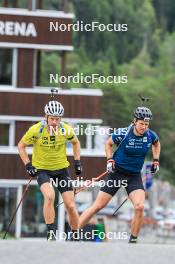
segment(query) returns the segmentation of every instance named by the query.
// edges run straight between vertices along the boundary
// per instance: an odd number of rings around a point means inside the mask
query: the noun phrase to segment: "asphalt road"
[[[111,263],[120,264],[147,264],[151,263],[158,264],[172,263],[175,255],[175,245],[171,244],[167,245],[159,244],[136,244],[114,243],[110,242],[106,243],[96,243],[88,242],[84,243],[78,242],[49,242],[41,240],[17,240],[19,241],[11,240],[0,240],[0,264],[30,264],[28,263],[36,264],[42,264],[49,263],[57,264],[55,263],[64,264],[70,263],[73,264],[87,264],[98,264],[96,263],[105,264],[113,264]]]

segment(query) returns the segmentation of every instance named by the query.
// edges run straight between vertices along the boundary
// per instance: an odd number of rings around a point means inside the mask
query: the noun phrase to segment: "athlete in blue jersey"
[[[152,118],[152,114],[149,108],[143,107],[137,107],[134,113],[134,119],[132,124],[126,128],[119,128],[107,141],[105,147],[107,159],[107,167],[108,175],[105,179],[105,185],[101,189],[95,201],[92,206],[83,212],[79,219],[79,228],[82,228],[90,220],[93,215],[106,206],[119,189],[124,186],[131,201],[134,207],[134,217],[131,226],[131,234],[129,239],[129,243],[136,243],[141,226],[143,218],[144,209],[145,193],[141,176],[141,170],[146,156],[150,148],[152,147],[153,160],[151,168],[151,172],[154,174],[159,171],[160,144],[159,139],[156,133],[149,129],[149,123]],[[113,153],[113,147],[114,143],[118,146],[117,150]],[[126,184],[121,185],[124,181]]]

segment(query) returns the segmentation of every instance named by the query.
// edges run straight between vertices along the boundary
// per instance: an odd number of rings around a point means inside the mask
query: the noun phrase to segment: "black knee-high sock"
[[[53,230],[54,230],[54,223],[50,223],[52,224],[47,224],[47,227],[48,231]]]

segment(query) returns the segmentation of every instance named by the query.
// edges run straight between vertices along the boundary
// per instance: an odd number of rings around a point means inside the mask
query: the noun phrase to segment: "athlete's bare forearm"
[[[105,150],[107,159],[111,158],[113,154],[113,142],[111,136],[107,141],[105,145]]]
[[[24,164],[25,165],[30,162],[29,156],[28,155],[26,151],[26,146],[23,141],[20,141],[18,144],[18,148],[19,154]]]
[[[156,144],[152,145],[152,151],[154,160],[155,159],[159,159],[160,155],[161,147],[159,140]]]
[[[76,137],[70,142],[72,143],[73,151],[74,160],[80,160],[80,150],[81,148],[80,143],[77,137]]]

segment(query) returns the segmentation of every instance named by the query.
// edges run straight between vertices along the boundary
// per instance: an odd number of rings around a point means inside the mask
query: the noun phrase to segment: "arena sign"
[[[15,12],[7,9],[5,10],[0,8],[0,47],[8,47],[41,49],[56,50],[73,50],[72,41],[72,32],[68,31],[61,31],[57,32],[53,31],[50,31],[50,22],[56,23],[61,23],[68,24],[72,23],[72,14],[66,14],[62,12],[56,12],[32,11],[25,10],[23,11],[17,11]]]
[[[36,37],[37,35],[36,29],[34,24],[32,23],[28,23],[22,22],[22,23],[10,21],[5,21],[7,22],[0,21],[0,35],[11,36],[24,36],[29,37],[31,36]]]

